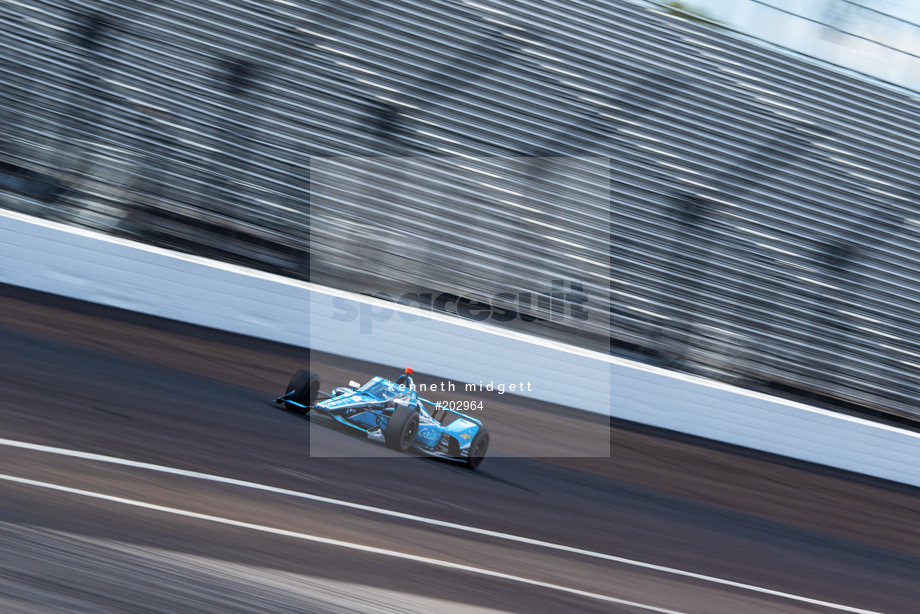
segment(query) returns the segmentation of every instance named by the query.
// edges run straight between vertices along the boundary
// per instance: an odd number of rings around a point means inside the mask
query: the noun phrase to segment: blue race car
[[[479,420],[444,407],[435,402],[417,396],[412,380],[412,369],[408,369],[394,382],[381,377],[374,377],[363,385],[351,380],[348,387],[337,387],[330,393],[320,392],[320,376],[308,370],[300,370],[292,377],[285,394],[274,401],[295,413],[305,414],[314,409],[327,415],[340,424],[365,433],[367,438],[402,452],[412,448],[424,454],[464,462],[471,469],[477,468],[485,457],[489,444],[489,432]]]

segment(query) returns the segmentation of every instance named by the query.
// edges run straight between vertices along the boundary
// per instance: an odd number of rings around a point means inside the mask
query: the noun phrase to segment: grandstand
[[[1,3],[3,63],[0,67],[0,199],[3,206],[360,292],[441,292],[488,302],[499,294],[544,296],[555,279],[577,284],[588,297],[588,319],[553,318],[551,301],[534,300],[525,310],[543,321],[506,324],[597,349],[611,349],[747,386],[781,391],[915,419],[920,388],[920,235],[916,170],[920,161],[920,103],[917,96],[750,40],[626,1],[530,0],[509,1],[293,0],[18,0]]]

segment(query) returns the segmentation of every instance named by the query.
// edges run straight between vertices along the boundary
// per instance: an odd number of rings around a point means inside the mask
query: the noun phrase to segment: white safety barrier
[[[504,385],[506,392],[599,413],[920,487],[920,434],[704,380],[509,331],[223,263],[140,244],[7,211],[0,211],[0,282],[148,314],[398,367],[412,364],[418,371],[461,382]]]

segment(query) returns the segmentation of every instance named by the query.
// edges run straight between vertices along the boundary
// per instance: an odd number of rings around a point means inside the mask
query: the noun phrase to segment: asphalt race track
[[[554,454],[578,447],[579,415],[505,396],[491,455],[476,473],[443,461],[393,454],[377,445],[374,457],[362,457],[371,443],[330,427],[324,418],[292,415],[269,402],[308,359],[302,350],[0,286],[0,613],[69,612],[439,612],[443,613],[582,612],[721,614],[829,612],[920,612],[920,501],[917,490],[627,424],[613,423],[609,428],[609,458],[519,458],[513,418],[534,411],[546,425],[561,425]],[[394,370],[333,356],[313,354],[309,367],[335,383]]]

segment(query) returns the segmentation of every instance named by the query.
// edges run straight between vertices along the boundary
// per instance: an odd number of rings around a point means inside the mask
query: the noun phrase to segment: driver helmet
[[[397,384],[405,385],[406,387],[411,389],[413,382],[412,373],[413,375],[413,370],[411,367],[407,367],[404,372],[397,378],[396,383]]]

